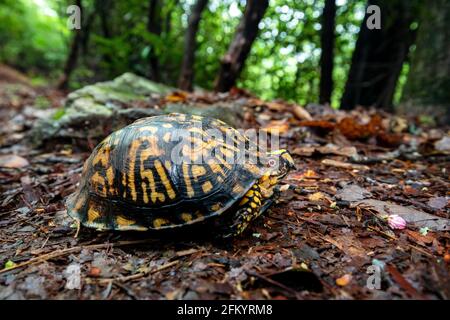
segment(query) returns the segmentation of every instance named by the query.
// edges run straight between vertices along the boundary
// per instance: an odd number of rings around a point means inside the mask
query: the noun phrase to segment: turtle
[[[67,212],[79,225],[100,230],[139,231],[173,229],[215,219],[221,227],[220,234],[224,237],[236,236],[242,233],[251,222],[263,213],[276,199],[284,188],[280,188],[279,182],[291,169],[295,168],[294,161],[288,151],[284,149],[268,152],[239,131],[218,119],[201,116],[175,113],[142,118],[112,133],[97,145],[84,163],[78,188],[66,201]]]

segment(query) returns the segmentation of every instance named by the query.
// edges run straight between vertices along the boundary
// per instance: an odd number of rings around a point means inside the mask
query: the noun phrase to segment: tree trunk
[[[370,30],[367,26],[367,20],[374,13],[366,14],[360,29],[359,35],[353,55],[351,66],[341,103],[341,108],[349,110],[358,105],[371,106],[388,110],[392,109],[392,102],[398,78],[410,47],[413,43],[415,38],[415,31],[410,29],[410,25],[415,20],[417,13],[417,6],[414,1],[406,0],[369,0],[367,4],[380,6],[381,15],[381,29]]]
[[[110,14],[113,3],[111,0],[96,0],[95,3],[95,7],[99,14],[100,18],[100,26],[102,31],[103,37],[107,38],[111,38],[112,33],[109,26],[108,21],[110,18]]]
[[[333,81],[332,77],[333,69],[333,61],[334,57],[333,53],[334,49],[335,33],[335,27],[336,5],[335,0],[326,0],[322,16],[321,46],[322,52],[321,51],[320,66],[321,71],[320,78],[320,87],[319,100],[321,104],[330,103],[333,87]]]
[[[173,0],[170,5],[170,7],[166,14],[165,18],[164,19],[164,32],[166,36],[171,33],[170,32],[172,27],[171,24],[172,15],[174,10],[178,5],[179,4],[179,0]]]
[[[94,23],[96,15],[96,11],[94,9],[89,15],[87,19],[86,20],[86,24],[83,28],[81,43],[81,53],[85,58],[88,54],[89,46],[90,34],[92,26]]]
[[[160,37],[161,33],[161,4],[160,0],[150,0],[149,2],[148,17],[147,30],[151,33],[159,37]],[[160,77],[158,56],[153,45],[149,54],[149,79],[156,81],[159,81]]]
[[[75,33],[73,38],[68,56],[65,65],[63,69],[63,73],[59,81],[58,80],[57,88],[61,90],[66,90],[68,87],[69,80],[72,73],[76,66],[79,54],[80,48],[83,38],[82,33],[83,28],[79,29],[74,29],[73,32]],[[82,5],[81,0],[76,0],[76,4],[80,9],[81,17],[83,17],[83,9]]]
[[[186,32],[185,38],[185,42],[184,55],[181,70],[179,81],[179,88],[184,90],[191,91],[193,87],[194,69],[194,65],[196,46],[196,36],[198,29],[201,17],[202,12],[205,8],[209,0],[199,0],[193,5],[191,14],[189,18],[188,26]]]
[[[424,113],[429,113],[444,123],[450,123],[450,60],[449,56],[450,48],[450,29],[447,24],[450,19],[450,6],[447,0],[434,0],[421,7],[418,35],[415,52],[413,54],[409,75],[405,86],[401,104],[399,108],[402,111],[413,112],[417,114]]]
[[[227,52],[222,59],[218,77],[215,83],[215,91],[224,92],[229,90],[234,86],[239,75],[243,68],[254,41],[258,33],[258,25],[262,18],[269,4],[269,0],[247,0],[245,11],[241,20],[237,28],[236,32]]]

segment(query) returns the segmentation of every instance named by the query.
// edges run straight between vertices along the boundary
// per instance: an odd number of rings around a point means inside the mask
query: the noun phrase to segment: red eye
[[[276,161],[272,159],[268,161],[268,163],[270,167],[274,167],[276,165]]]

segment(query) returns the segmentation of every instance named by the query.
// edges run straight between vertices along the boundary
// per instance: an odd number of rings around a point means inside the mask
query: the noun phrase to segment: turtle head
[[[270,177],[276,177],[277,181],[285,177],[290,170],[295,169],[295,165],[294,161],[292,157],[287,150],[283,149],[279,149],[281,150],[272,151],[267,154],[269,158],[268,163],[270,170]]]

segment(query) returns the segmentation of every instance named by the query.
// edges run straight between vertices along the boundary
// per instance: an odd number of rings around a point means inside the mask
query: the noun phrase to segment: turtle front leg
[[[251,221],[255,220],[257,218],[267,210],[273,203],[279,194],[279,190],[274,188],[273,196],[269,198],[265,198],[262,196],[260,186],[256,183],[244,196],[240,202],[238,210],[234,213],[231,226],[227,228],[227,232],[225,233],[223,237],[228,238],[226,237],[236,236],[240,234],[247,228]]]

